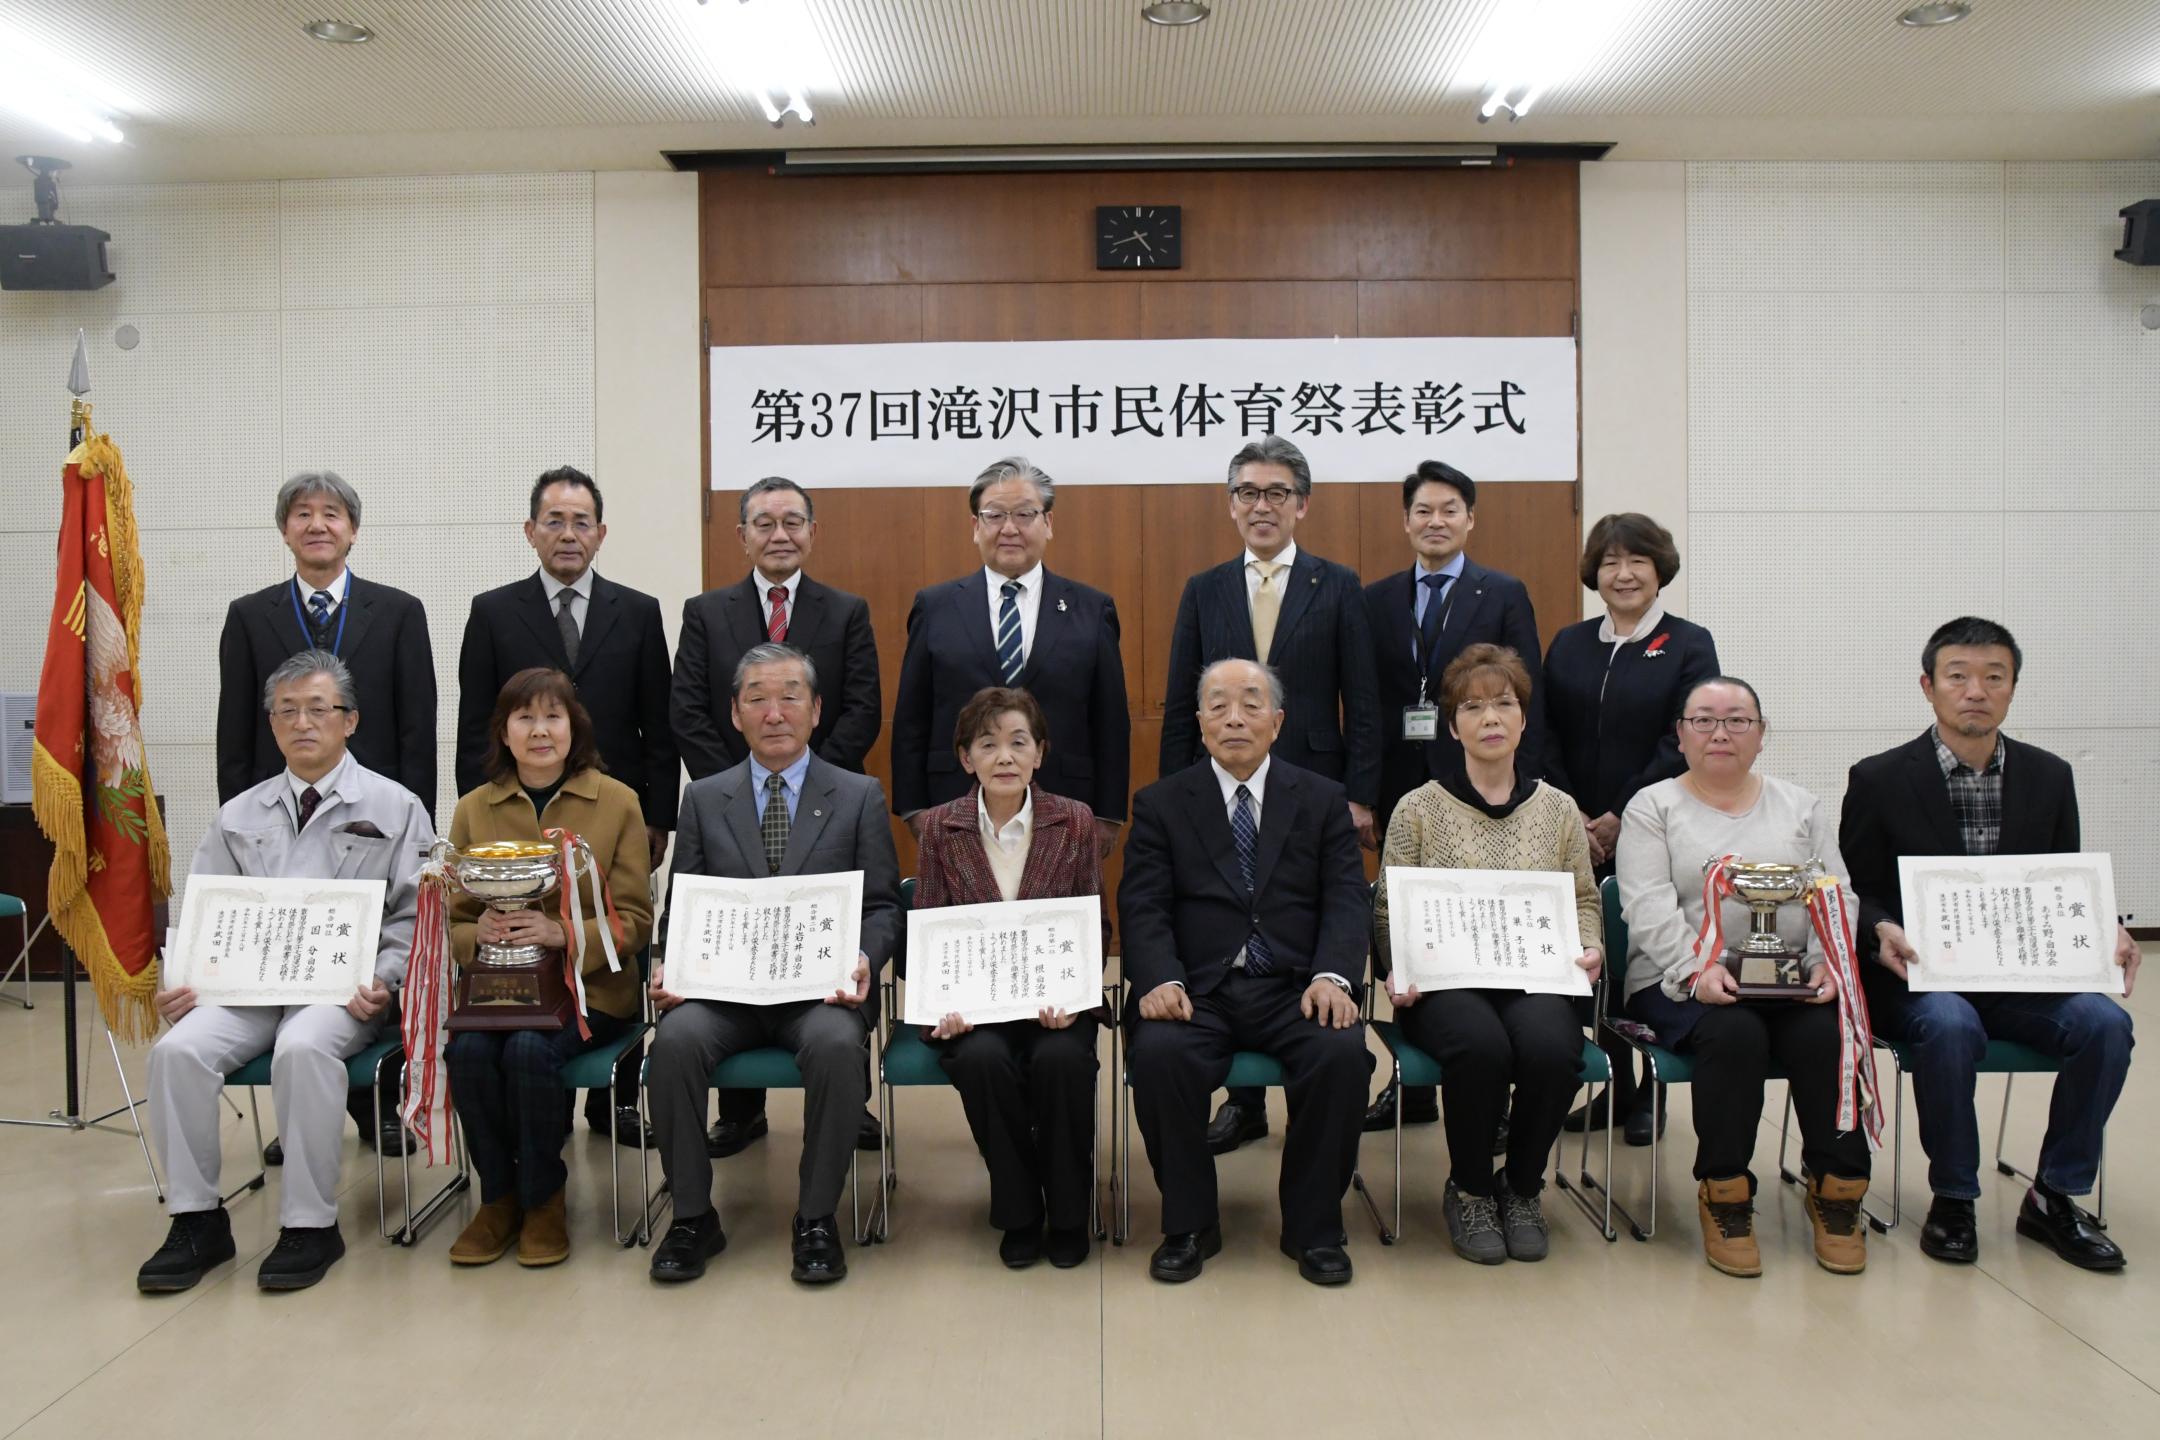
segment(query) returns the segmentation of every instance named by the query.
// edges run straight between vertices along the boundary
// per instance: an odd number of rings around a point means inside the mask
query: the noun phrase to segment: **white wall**
[[[660,595],[672,615],[696,584],[697,385],[695,176],[572,173],[69,189],[64,215],[112,231],[116,283],[96,293],[0,296],[0,459],[8,503],[0,508],[0,614],[0,689],[34,690],[50,604],[67,397],[62,387],[76,327],[87,330],[96,420],[120,444],[136,487],[149,584],[144,623],[145,721],[153,778],[167,798],[176,853],[187,856],[215,809],[213,749],[217,635],[229,600],[291,572],[271,516],[277,484],[300,468],[334,468],[357,486],[364,508],[353,571],[417,594],[427,606],[441,694],[439,818],[454,804],[451,758],[457,648],[470,595],[535,567],[518,529],[532,477],[555,463],[593,469],[608,496],[609,537],[600,570]],[[122,322],[142,332],[131,353],[113,341]]]
[[[1931,719],[1917,690],[1918,652],[1937,622],[1967,611],[1999,619],[2018,635],[2028,661],[2009,729],[2076,764],[2088,847],[2114,853],[2120,904],[2145,925],[2160,921],[2160,654],[2148,641],[2151,582],[2139,565],[2160,527],[2160,335],[2140,329],[2139,306],[2160,299],[2160,273],[2116,262],[2122,204],[2160,194],[2160,165],[2145,163],[1717,163],[1584,168],[1585,515],[1632,507],[1685,520],[1686,614],[1714,629],[1726,667],[1760,686],[1774,727],[1768,764],[1836,803],[1852,760],[1914,735]],[[1686,283],[1677,299],[1670,284],[1676,234]],[[1684,490],[1671,484],[1674,447],[1684,450]],[[1684,375],[1684,404],[1671,405],[1675,376]],[[1670,335],[1683,327],[1677,372]]]

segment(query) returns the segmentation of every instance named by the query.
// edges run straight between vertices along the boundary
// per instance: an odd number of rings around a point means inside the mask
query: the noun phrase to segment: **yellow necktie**
[[[1262,664],[1267,663],[1279,615],[1280,593],[1275,584],[1275,577],[1282,567],[1279,563],[1255,560],[1254,564],[1260,574],[1260,581],[1252,601],[1252,614],[1256,656]]]

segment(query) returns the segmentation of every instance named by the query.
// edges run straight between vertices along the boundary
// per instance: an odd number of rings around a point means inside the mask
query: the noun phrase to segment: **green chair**
[[[11,894],[0,893],[0,919],[17,918],[22,928],[22,943],[17,956],[4,973],[0,973],[0,987],[14,977],[17,970],[22,970],[22,995],[19,1000],[12,996],[0,995],[0,999],[16,1003],[26,1010],[33,1009],[34,1005],[30,997],[28,962],[33,933],[29,925],[26,906],[23,900]],[[39,929],[44,929],[42,920]]]
[[[418,1208],[414,1208],[410,1151],[400,1158],[405,1198],[405,1217],[394,1231],[388,1221],[385,1160],[379,1146],[375,1149],[379,1231],[384,1240],[411,1247],[457,1195],[470,1187],[470,1163],[452,1113],[450,1117],[452,1147],[456,1168],[442,1186]],[[403,1038],[394,1034],[364,1048],[346,1061],[349,1088],[368,1091],[379,1118],[383,1076],[404,1066]],[[266,1051],[224,1077],[226,1088],[247,1088],[255,1138],[255,1153],[259,1158],[264,1148],[256,1089],[272,1085],[273,1051]],[[227,1202],[245,1191],[261,1190],[266,1184],[267,1170],[259,1168],[258,1174],[220,1198]]]
[[[1131,1234],[1130,1179],[1132,1172],[1132,1079],[1129,1067],[1123,1067],[1121,1077],[1113,1077],[1113,1109],[1118,1108],[1118,1097],[1122,1094],[1122,1114],[1112,1155],[1111,1192],[1116,1215],[1111,1237],[1114,1244],[1123,1246]],[[1229,1072],[1222,1085],[1227,1088],[1281,1088],[1287,1081],[1279,1060],[1261,1052],[1240,1050],[1234,1052]],[[1124,986],[1121,980],[1116,988],[1113,1030],[1121,1033],[1124,1019]],[[1123,1034],[1113,1033],[1113,1068],[1119,1068]]]
[[[616,1243],[623,1249],[650,1242],[649,1223],[635,1224],[626,1233],[622,1218],[620,1147],[615,1126],[625,1098],[615,1091],[615,1067],[624,1054],[643,1043],[651,1028],[649,987],[640,984],[644,1014],[622,1037],[579,1054],[562,1067],[561,1080],[565,1090],[609,1090],[609,1143],[611,1182],[611,1228]],[[649,1148],[641,1144],[640,1192],[648,1222],[655,1195],[651,1188]],[[650,949],[648,945],[634,958],[640,981],[650,974]],[[650,1133],[640,1110],[640,1129]]]

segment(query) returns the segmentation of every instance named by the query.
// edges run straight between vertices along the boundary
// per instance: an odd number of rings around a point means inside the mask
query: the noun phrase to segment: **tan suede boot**
[[[1698,1187],[1698,1210],[1708,1264],[1726,1274],[1746,1279],[1761,1275],[1760,1253],[1754,1231],[1752,1198],[1745,1175],[1725,1179],[1703,1180]]]
[[[451,1247],[450,1260],[454,1265],[469,1266],[486,1265],[502,1257],[520,1234],[522,1212],[514,1196],[483,1204]]]
[[[1837,1274],[1856,1274],[1866,1269],[1866,1226],[1859,1207],[1868,1187],[1867,1179],[1811,1176],[1804,1205],[1812,1224],[1815,1256],[1822,1268]]]
[[[523,1228],[518,1239],[517,1263],[527,1267],[541,1267],[557,1264],[569,1257],[570,1244],[567,1233],[565,1192],[559,1189],[549,1200],[526,1214]]]

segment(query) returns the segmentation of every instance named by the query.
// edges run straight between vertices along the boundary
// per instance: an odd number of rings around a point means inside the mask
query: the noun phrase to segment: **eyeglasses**
[[[594,521],[582,516],[567,520],[560,517],[551,516],[538,522],[538,528],[549,534],[559,534],[567,529],[580,536],[590,535],[597,527]]]
[[[1694,715],[1683,717],[1683,722],[1698,734],[1707,735],[1722,727],[1730,734],[1738,736],[1747,734],[1762,722],[1758,718],[1747,716],[1721,716]]]
[[[296,723],[300,717],[305,716],[311,724],[319,726],[326,724],[332,714],[352,713],[353,707],[343,705],[327,706],[315,705],[302,708],[288,705],[273,709],[270,713],[272,720],[282,725],[290,726]]]
[[[1008,520],[1017,523],[1023,530],[1030,527],[1044,516],[1045,511],[1037,508],[1023,508],[1007,512],[994,509],[985,509],[978,512],[976,517],[982,525],[994,531],[1002,529]]]
[[[782,529],[791,536],[798,536],[806,531],[810,522],[806,516],[791,513],[779,519],[765,515],[750,521],[747,528],[762,537],[769,537],[777,529]]]
[[[1457,706],[1457,715],[1469,715],[1479,713],[1491,713],[1504,715],[1520,709],[1519,702],[1511,692],[1481,700],[1477,699],[1467,700]]]
[[[1237,486],[1230,491],[1233,502],[1242,508],[1250,508],[1264,498],[1273,509],[1286,506],[1297,492],[1288,487],[1278,485],[1261,488],[1250,486]]]

